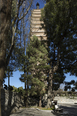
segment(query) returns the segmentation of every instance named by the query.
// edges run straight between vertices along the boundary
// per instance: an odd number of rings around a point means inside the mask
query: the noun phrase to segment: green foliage
[[[58,90],[58,87],[59,89],[61,82],[62,84],[65,78],[65,76],[63,70],[59,67],[57,71],[54,73],[53,78],[53,84],[52,89],[54,90]],[[60,65],[59,64],[59,66],[60,66]]]
[[[9,85],[8,87],[5,83],[4,85],[4,89],[7,90],[12,91],[13,89],[13,87]]]
[[[17,87],[13,86],[12,85],[13,89],[12,91],[14,92],[17,92]]]
[[[64,90],[67,91],[68,89],[72,91],[73,92],[74,92],[76,88],[76,84],[75,80],[71,80],[70,82],[65,82],[65,85]],[[73,87],[70,86],[73,85]]]
[[[23,94],[26,107],[28,103],[28,96],[38,96],[38,97],[43,95],[45,92],[46,87],[45,82],[47,77],[47,73],[49,69],[49,66],[47,64],[49,59],[48,58],[48,53],[46,49],[44,44],[41,43],[35,35],[34,37],[30,39],[30,43],[27,46],[26,50],[26,54],[25,55],[24,48],[20,48],[18,49],[18,53],[19,53],[17,57],[18,61],[17,59],[19,66],[19,71],[25,72],[23,74],[22,73],[20,78],[19,78],[21,82],[24,82],[25,86],[24,94]]]
[[[47,72],[50,67],[51,66],[47,65],[49,58],[48,59],[48,54],[47,49],[43,46],[45,45],[41,43],[41,40],[40,42],[36,36],[32,36],[34,37],[30,39],[30,44],[28,46],[27,50],[27,54],[29,57],[29,62],[30,66],[29,64],[29,70],[32,75],[31,91],[32,95],[36,95],[35,94],[39,95],[39,96],[44,94],[45,92],[45,85],[46,87],[45,83],[47,76]]]
[[[51,66],[52,70],[55,65],[56,67],[57,61],[59,60],[59,66],[58,67],[59,69],[54,73],[53,82],[53,89],[57,89],[58,86],[59,88],[60,83],[65,79],[64,73],[70,72],[72,76],[73,75],[77,75],[77,61],[76,63],[77,53],[77,36],[76,31],[77,33],[77,1],[75,0],[46,0],[46,4],[44,8],[42,10],[42,15],[41,20],[45,21],[44,22],[43,28],[45,28],[47,35],[48,43],[48,47],[50,47],[49,53],[50,61],[49,63],[53,64]],[[58,56],[59,54],[59,59]],[[55,85],[56,83],[56,87]],[[56,88],[54,88],[55,86]]]
[[[13,88],[12,92],[16,92],[24,96],[25,92],[26,91],[22,88],[24,87],[20,87],[18,88],[14,86],[11,87]]]
[[[16,59],[16,53],[15,55],[16,49],[17,51],[15,44],[16,46],[17,41],[14,42],[14,45],[10,44],[12,43],[12,35],[13,37],[12,28],[12,22],[16,15],[17,8],[16,4],[17,6],[17,0],[12,0],[11,5],[11,10],[10,8],[11,15],[10,26],[8,27],[10,27],[8,31],[7,37],[8,39],[7,38],[7,42],[6,46],[7,44],[6,53],[6,61],[7,59],[6,65],[4,79],[7,77],[10,78],[12,75],[13,77],[13,71],[15,71],[17,67],[16,68],[17,64],[15,61]],[[19,29],[16,30],[15,38],[17,38],[18,32],[17,30]],[[13,50],[10,52],[10,51],[12,48]],[[10,56],[10,60],[9,58]],[[10,48],[11,48],[11,49],[10,50]],[[8,61],[8,59],[9,59],[9,60]],[[4,81],[5,83],[5,80]]]
[[[11,13],[11,17],[12,19],[16,17],[17,15],[17,0],[12,0],[12,6]]]
[[[77,89],[77,80],[75,84],[75,89]]]
[[[22,95],[24,95],[24,91],[23,87],[19,87],[17,90],[17,92],[21,94]]]
[[[44,16],[43,15],[43,19],[45,23],[45,28],[47,33],[48,39],[52,42],[51,45],[52,49],[53,49],[52,45],[55,45],[55,49],[57,50],[57,47],[60,47],[60,60],[61,60],[60,62],[65,69],[65,66],[67,70],[71,72],[72,75],[73,73],[72,71],[73,65],[77,65],[75,64],[74,63],[76,59],[77,54],[76,53],[77,45],[76,47],[77,43],[76,39],[77,23],[77,19],[76,21],[77,15],[77,4],[76,0],[72,1],[74,0],[69,1],[67,0],[56,1],[58,0],[50,0],[45,6],[44,10],[42,11]],[[50,52],[53,53],[53,50]],[[76,73],[75,71],[74,75]],[[49,13],[46,12],[51,12]],[[53,60],[53,55],[52,58]],[[64,63],[64,67],[63,65]]]

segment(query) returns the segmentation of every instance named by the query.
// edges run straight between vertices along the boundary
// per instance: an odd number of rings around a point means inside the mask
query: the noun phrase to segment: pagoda
[[[31,21],[30,30],[30,35],[31,37],[35,35],[36,36],[37,36],[39,40],[46,40],[47,38],[45,32],[46,31],[42,28],[42,24],[44,24],[44,22],[40,20],[41,16],[41,9],[39,9],[39,3],[36,4],[36,9],[33,9],[31,17]]]

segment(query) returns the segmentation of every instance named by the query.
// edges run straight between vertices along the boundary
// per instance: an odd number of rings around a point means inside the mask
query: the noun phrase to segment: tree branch
[[[16,29],[18,25],[18,20],[14,29],[14,25],[18,17],[19,7],[20,6],[18,5],[17,15],[12,22],[12,32],[13,30],[12,41],[11,46],[9,52],[9,53],[6,59],[6,68],[9,62],[10,57],[14,48],[14,43],[15,39],[14,35],[15,36]],[[20,0],[19,1],[19,3],[20,5]]]
[[[16,25],[15,28],[13,32],[12,41],[11,45],[8,56],[7,55],[6,62],[6,68],[9,62],[10,57],[12,53],[14,46],[15,37],[14,37],[16,29]]]
[[[21,5],[20,4],[21,0],[19,0],[18,8],[17,12],[17,16],[15,17],[12,23],[12,32],[13,30],[12,41],[11,46],[9,52],[9,53],[6,59],[6,68],[9,62],[10,57],[12,53],[14,46],[15,38],[15,34],[18,24],[19,21],[24,18],[25,15],[26,16],[32,4],[33,0],[31,0],[31,2],[25,14],[24,13],[24,17],[23,15],[22,17],[17,20],[17,17],[18,19],[19,9]],[[16,24],[16,25],[14,29],[15,22],[17,23]],[[24,2],[24,0],[21,1]],[[16,22],[16,20],[18,21]]]
[[[17,20],[19,21],[24,18],[27,14],[32,4],[33,0],[31,0],[31,2],[29,6],[23,16],[22,16]]]

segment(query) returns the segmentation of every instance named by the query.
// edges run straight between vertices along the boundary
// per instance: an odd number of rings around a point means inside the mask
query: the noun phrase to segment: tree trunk
[[[9,70],[8,72],[8,89],[10,85],[10,79]]]
[[[26,81],[25,83],[25,92],[24,101],[25,107],[26,105]]]
[[[51,106],[51,100],[53,99],[52,96],[52,82],[53,74],[51,69],[49,78],[48,83],[48,91],[47,104],[47,108],[50,108]]]
[[[28,97],[29,91],[29,87],[28,76],[27,78],[27,87],[26,94],[27,92],[26,97],[26,107],[28,107]],[[28,75],[28,71],[27,74]]]
[[[25,102],[27,108],[28,106],[28,84],[26,79],[26,87],[27,85],[26,90],[26,104]]]
[[[25,98],[25,106],[28,107],[28,97],[27,88],[26,90],[26,94],[24,95],[27,95],[23,98]]]
[[[5,11],[3,2],[4,1],[0,0],[0,116],[1,116],[1,88],[3,80],[5,68],[4,69],[5,65],[5,57],[6,53],[5,55],[6,48],[6,44],[4,43],[6,43],[5,39],[6,37],[6,33],[4,33],[5,29],[5,27],[6,23],[5,25],[6,21],[5,16],[6,18],[5,12],[4,14]],[[4,10],[4,13],[3,11],[1,10]]]
[[[9,0],[5,1],[7,0],[0,0],[0,116],[1,116],[1,88],[3,81],[5,71],[6,63],[6,58],[5,60],[6,56],[6,49],[7,43],[8,37],[7,39],[8,32],[10,25],[9,26],[11,19],[11,14],[10,16],[11,11],[10,13],[11,9],[11,3],[10,5],[11,1]]]
[[[1,81],[0,83],[0,116],[1,116]]]
[[[5,71],[4,64],[1,65],[1,61],[2,61],[0,58],[0,116],[1,116],[1,89],[3,81],[4,73]],[[0,54],[1,56],[1,52]]]
[[[39,107],[41,107],[41,95],[39,98]]]
[[[25,102],[27,108],[28,106],[28,96],[26,96],[26,104]]]

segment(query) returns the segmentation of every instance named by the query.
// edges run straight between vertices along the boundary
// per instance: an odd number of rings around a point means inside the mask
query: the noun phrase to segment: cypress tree
[[[42,95],[46,92],[46,87],[47,83],[46,79],[47,77],[47,73],[49,69],[49,65],[47,64],[49,59],[48,58],[48,53],[45,47],[42,43],[43,42],[39,41],[37,37],[35,35],[34,37],[30,39],[30,43],[29,43],[27,48],[26,51],[26,55],[24,60],[25,62],[24,61],[25,65],[25,76],[24,74],[22,75],[21,76],[20,80],[24,82],[26,82],[26,103],[28,100],[28,95],[34,96],[32,95],[38,95],[39,97],[39,106],[41,106],[41,99]]]

